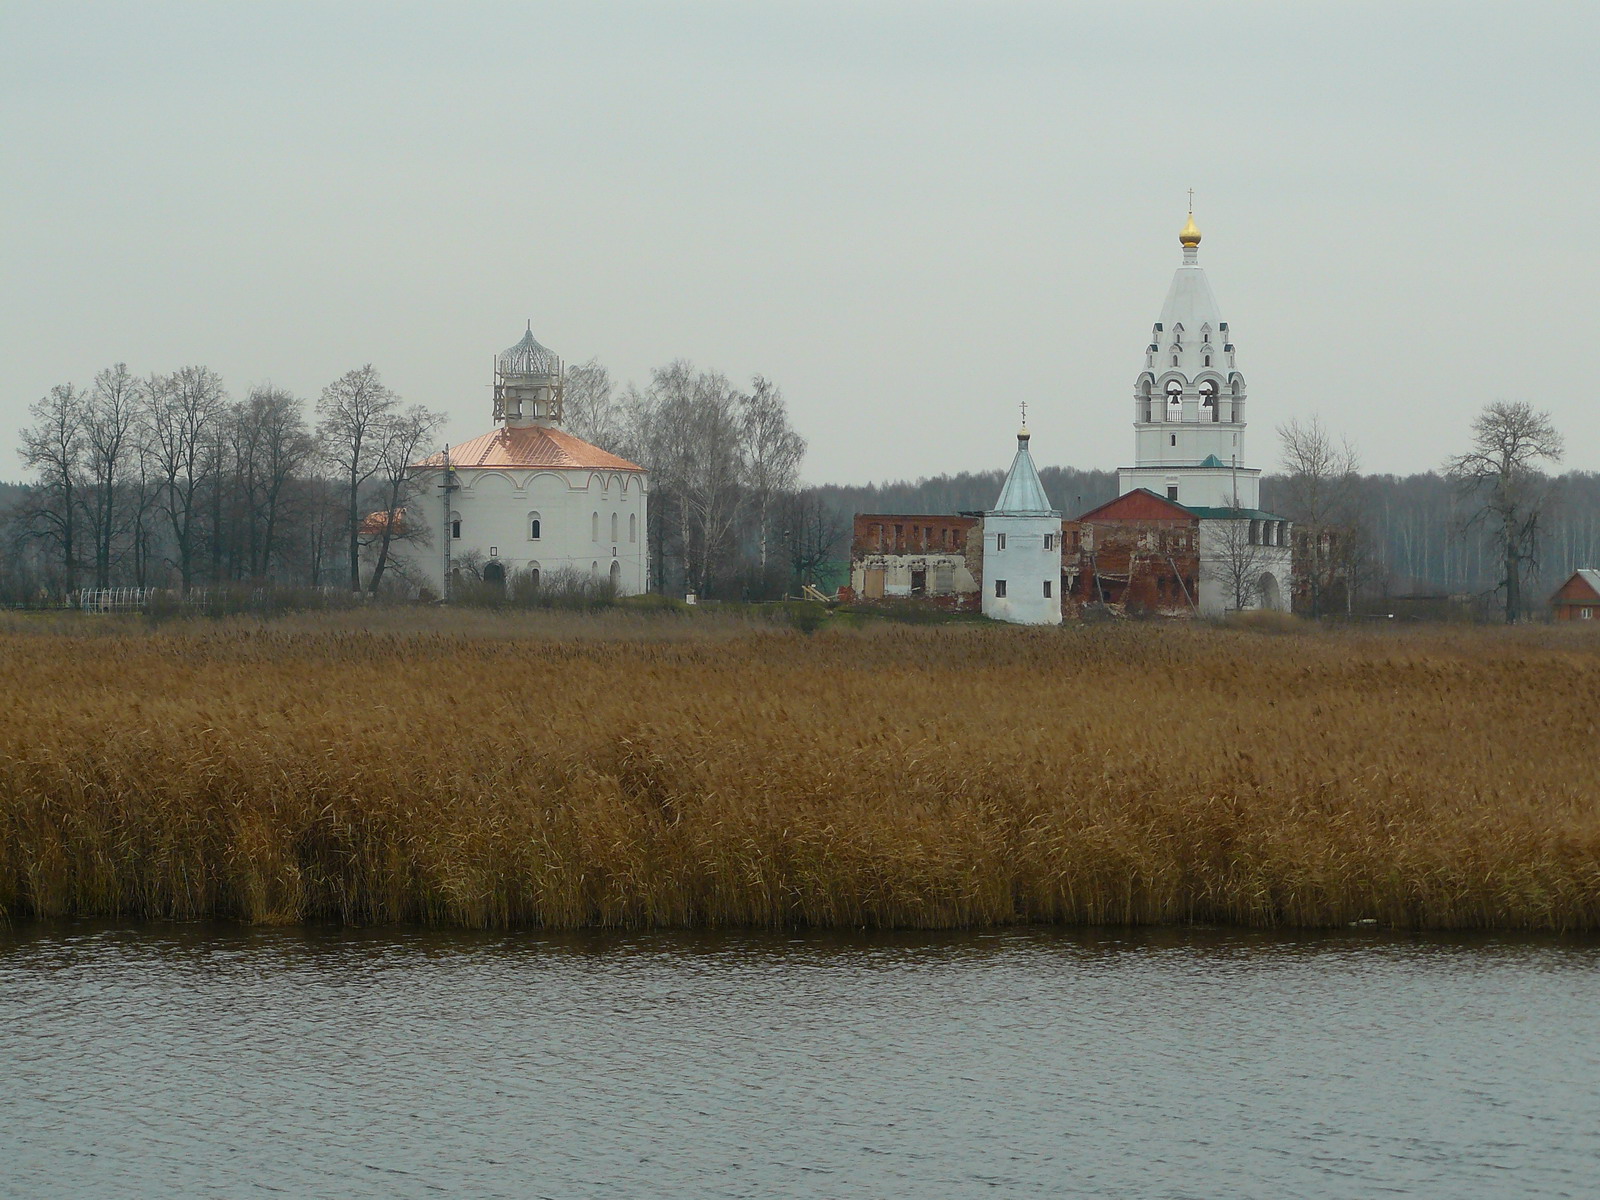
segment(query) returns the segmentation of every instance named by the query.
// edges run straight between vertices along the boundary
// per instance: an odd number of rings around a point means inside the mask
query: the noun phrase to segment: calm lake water
[[[1590,1197],[1600,1193],[1600,943],[1498,938],[1400,938],[1374,932],[1289,936],[1197,931],[1029,931],[947,935],[481,935],[416,931],[254,930],[222,925],[119,927],[73,924],[0,929],[0,1192],[7,1196],[920,1197]]]

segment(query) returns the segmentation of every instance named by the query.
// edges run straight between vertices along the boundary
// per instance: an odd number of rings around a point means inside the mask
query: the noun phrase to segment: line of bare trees
[[[342,579],[352,590],[379,589],[391,538],[410,534],[402,521],[380,522],[382,530],[364,536],[363,515],[371,505],[395,511],[408,499],[405,465],[430,443],[442,417],[420,406],[405,407],[370,365],[348,372],[323,390],[312,425],[305,400],[270,384],[254,386],[241,401],[232,399],[217,373],[201,365],[138,377],[122,362],[100,371],[87,389],[61,383],[30,407],[31,424],[22,431],[20,457],[33,478],[6,519],[12,576],[25,575],[29,587],[64,593],[80,587],[217,585],[242,582],[316,586]],[[362,579],[362,549],[374,537],[383,542],[375,564]]]
[[[399,541],[430,541],[427,522],[402,517],[418,483],[409,467],[434,449],[442,415],[401,401],[370,364],[346,373],[324,388],[314,406],[285,390],[262,384],[235,402],[216,373],[201,365],[139,377],[119,363],[99,373],[87,389],[62,383],[31,407],[21,453],[32,480],[9,515],[10,573],[55,593],[86,587],[208,586],[236,581],[377,591],[405,569]],[[746,390],[680,359],[654,372],[647,386],[614,387],[605,368],[592,361],[568,369],[565,428],[652,471],[648,534],[652,581],[658,590],[732,598],[780,595],[816,578],[825,563],[844,553],[850,521],[799,483],[806,441],[793,429],[780,388],[759,377]]]
[[[700,370],[687,361],[677,360],[654,371],[647,385],[615,388],[606,369],[593,361],[568,369],[565,426],[575,434],[641,464],[651,472],[652,487],[647,530],[652,579],[657,589],[731,598],[758,598],[779,595],[815,580],[822,565],[848,550],[845,543],[852,520],[799,483],[806,441],[792,426],[780,387],[759,375],[743,390],[719,372]]]

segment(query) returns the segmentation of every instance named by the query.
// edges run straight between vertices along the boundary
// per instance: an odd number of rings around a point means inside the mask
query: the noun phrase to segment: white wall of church
[[[503,565],[507,579],[534,568],[544,576],[564,569],[600,579],[614,578],[622,595],[644,592],[647,578],[646,524],[648,500],[646,477],[640,472],[590,469],[455,469],[458,490],[450,495],[448,517],[437,471],[426,471],[420,504],[434,533],[433,548],[416,553],[415,567],[435,592],[442,594],[445,569],[444,539],[448,537],[450,558],[457,564],[474,553]]]
[[[981,527],[984,541],[982,612],[991,618],[1014,623],[1059,625],[1061,621],[1061,521],[1059,516],[1011,516],[989,512]]]
[[[1138,488],[1145,488],[1164,498],[1175,499],[1178,504],[1197,507],[1234,507],[1234,489],[1237,488],[1238,507],[1251,509],[1259,507],[1259,469],[1200,468],[1192,466],[1170,468],[1143,465],[1132,468],[1120,468],[1118,472],[1119,495]],[[1175,497],[1170,493],[1173,486],[1178,489]]]
[[[1220,616],[1238,609],[1235,578],[1242,580],[1246,594],[1243,610],[1291,611],[1292,564],[1291,523],[1280,520],[1235,521],[1202,519],[1199,523],[1198,545],[1200,561],[1198,588],[1198,608],[1202,616]],[[1249,530],[1254,524],[1259,543],[1251,544]]]

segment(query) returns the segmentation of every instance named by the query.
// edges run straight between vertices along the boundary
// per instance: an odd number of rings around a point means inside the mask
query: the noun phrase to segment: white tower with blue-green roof
[[[1062,515],[1050,503],[1029,451],[1030,435],[1025,421],[1018,434],[1018,448],[994,508],[983,515],[982,612],[991,618],[1012,623],[1060,625],[1062,618],[1060,589]]]

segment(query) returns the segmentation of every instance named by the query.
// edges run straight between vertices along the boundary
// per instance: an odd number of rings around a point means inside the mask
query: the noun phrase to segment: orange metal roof
[[[501,428],[451,448],[449,454],[451,467],[460,468],[527,468],[542,467],[642,471],[640,466],[603,450],[565,431],[545,426],[526,426]],[[439,453],[415,463],[413,467],[441,467],[444,461],[443,453]]]

